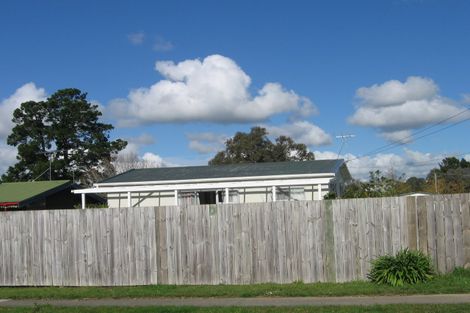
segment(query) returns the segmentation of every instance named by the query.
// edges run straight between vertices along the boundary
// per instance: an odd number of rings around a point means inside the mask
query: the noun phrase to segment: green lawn
[[[394,287],[382,285],[377,285],[364,281],[360,281],[345,283],[323,283],[305,284],[301,283],[285,284],[226,285],[183,286],[167,285],[162,285],[127,287],[0,287],[0,298],[21,299],[69,299],[92,298],[126,298],[149,297],[246,297],[269,296],[277,297],[300,296],[337,296],[370,295],[419,294],[460,293],[470,293],[470,270],[457,269],[453,273],[436,277],[431,282],[401,287]]]
[[[261,307],[251,308],[222,308],[218,307],[210,308],[180,307],[153,307],[131,308],[107,307],[95,308],[81,307],[71,308],[43,306],[32,308],[0,308],[0,313],[24,313],[28,312],[35,313],[94,313],[98,312],[103,313],[146,313],[150,312],[161,313],[194,313],[252,313],[279,313],[283,312],[296,313],[307,313],[311,312],[320,313],[373,313],[396,313],[400,312],[415,313],[436,313],[440,312],[453,313],[470,312],[470,304],[455,304],[453,305],[395,305],[373,306],[349,306],[307,307],[269,307],[265,308]]]

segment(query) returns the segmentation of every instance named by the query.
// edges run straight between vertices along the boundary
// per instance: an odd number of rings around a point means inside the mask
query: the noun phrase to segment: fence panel
[[[110,286],[164,284],[244,284],[268,282],[285,283],[296,281],[313,282],[342,282],[366,278],[370,267],[370,261],[381,255],[392,254],[403,248],[418,249],[429,255],[439,272],[448,272],[459,266],[470,267],[470,194],[455,195],[437,195],[422,197],[394,197],[388,198],[258,203],[139,208],[6,212],[0,212],[0,286]]]

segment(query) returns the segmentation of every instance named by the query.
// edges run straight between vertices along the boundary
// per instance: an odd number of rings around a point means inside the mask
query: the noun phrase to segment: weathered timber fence
[[[470,194],[418,197],[404,197],[318,201],[284,202],[249,204],[229,204],[206,206],[39,211],[0,212],[0,285],[10,286],[27,285],[83,286],[96,285],[201,284],[242,284],[266,282],[286,283],[296,281],[312,282],[323,281],[341,282],[367,278],[371,260],[378,256],[393,253],[404,247],[420,250],[429,255],[440,272],[448,272],[458,266],[470,267]]]

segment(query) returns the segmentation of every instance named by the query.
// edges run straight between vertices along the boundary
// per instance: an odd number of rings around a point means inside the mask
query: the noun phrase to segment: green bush
[[[415,284],[419,282],[424,282],[432,279],[434,272],[430,258],[426,256],[420,251],[412,251],[408,249],[400,250],[395,256],[385,255],[387,256],[382,256],[372,261],[372,268],[368,276],[371,281],[380,284],[386,284],[394,286],[402,286],[406,284]]]

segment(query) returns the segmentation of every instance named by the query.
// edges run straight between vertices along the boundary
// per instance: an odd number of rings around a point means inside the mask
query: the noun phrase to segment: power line
[[[417,135],[442,124],[463,114],[470,110],[469,108],[465,108],[465,109],[453,115],[446,118],[426,127],[416,131],[411,134],[393,142],[385,145],[381,147],[375,149],[368,153],[366,154],[372,154],[377,153],[382,151],[379,151],[388,147],[397,145],[401,145],[405,144],[407,140],[412,138],[412,137]],[[457,124],[462,122],[462,121],[458,121]],[[463,120],[463,121],[467,120],[468,120],[468,118]]]
[[[404,165],[417,166],[433,165],[437,163],[436,162],[440,161],[445,158],[452,157],[459,157],[468,154],[470,154],[470,152],[463,152],[465,153],[454,154],[450,154],[446,156],[442,156],[436,157],[426,161],[416,162],[407,163]],[[348,165],[348,168],[371,168],[367,166],[352,166]],[[389,166],[375,166],[373,167],[380,168],[389,168]],[[350,161],[354,160],[356,159],[350,159],[352,160]],[[355,158],[358,159],[360,158]]]
[[[440,121],[434,124],[417,131],[412,134],[408,136],[404,137],[400,140],[402,142],[397,142],[391,143],[375,149],[361,156],[350,159],[345,162],[353,161],[370,155],[386,151],[394,148],[400,146],[408,144],[403,141],[425,131],[435,127],[466,112],[470,111],[467,107],[466,109],[458,113]],[[437,133],[447,129],[453,127],[470,120],[470,116],[460,121],[458,121],[447,126],[436,130],[432,132],[424,134],[418,137],[414,138],[415,141]]]

